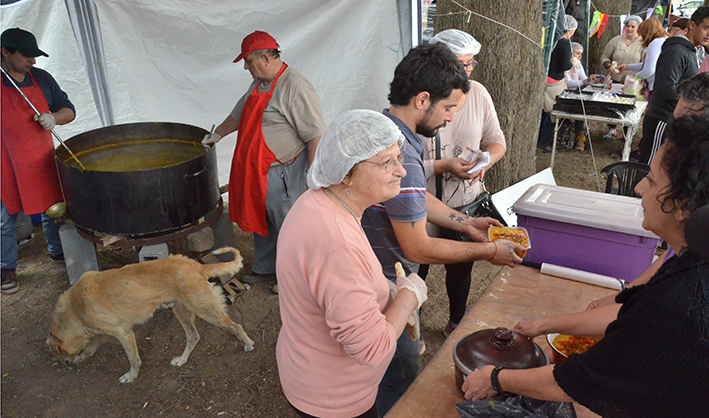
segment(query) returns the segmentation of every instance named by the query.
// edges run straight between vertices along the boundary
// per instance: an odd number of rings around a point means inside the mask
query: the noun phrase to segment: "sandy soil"
[[[234,319],[242,324],[256,344],[254,352],[243,352],[243,345],[225,331],[198,319],[197,326],[202,338],[186,365],[178,368],[170,365],[170,360],[181,353],[184,346],[184,332],[170,311],[157,311],[150,322],[134,327],[143,364],[139,378],[132,384],[120,384],[117,379],[130,368],[120,343],[113,339],[100,348],[94,356],[78,366],[63,367],[52,357],[44,343],[57,297],[70,286],[65,268],[49,260],[41,227],[35,225],[33,242],[21,249],[18,276],[21,289],[14,295],[2,295],[1,408],[2,417],[156,417],[294,417],[281,391],[275,358],[275,348],[280,322],[277,296],[270,293],[271,283],[257,283],[247,292],[241,294],[229,310]],[[606,165],[619,160],[623,144],[619,141],[601,141],[603,126],[593,126],[595,168],[590,151],[564,151],[557,154],[554,172],[558,185],[597,190],[596,174]],[[433,266],[429,275],[429,300],[422,309],[422,328],[427,350],[421,361],[423,367],[444,341],[442,330],[447,320],[448,303],[443,284],[441,266]],[[113,268],[138,261],[138,249],[130,248],[115,249],[101,248],[98,255],[103,268]],[[474,270],[475,275],[469,306],[482,294],[499,268],[479,261]],[[248,264],[252,259],[252,239],[239,231],[236,245],[242,252]],[[550,155],[537,152],[536,160],[538,170],[548,167]]]

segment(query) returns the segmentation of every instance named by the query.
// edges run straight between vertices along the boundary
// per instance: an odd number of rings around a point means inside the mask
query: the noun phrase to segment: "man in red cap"
[[[18,255],[15,221],[19,212],[30,214],[42,213],[43,230],[47,241],[50,258],[54,261],[63,262],[64,258],[58,231],[60,225],[55,223],[44,213],[51,205],[63,201],[54,159],[54,145],[51,132],[55,125],[68,123],[75,119],[75,108],[49,72],[34,67],[36,56],[49,56],[39,49],[33,33],[17,28],[4,30],[1,36],[1,62],[2,70],[0,138],[1,150],[1,194],[2,202],[0,216],[2,235],[0,262],[2,273],[1,293],[12,293],[19,290],[15,275]],[[24,94],[40,114],[36,115],[18,89]]]
[[[318,96],[312,84],[303,76],[289,67],[280,58],[279,46],[274,38],[265,32],[255,31],[242,40],[241,52],[233,62],[244,60],[244,68],[250,72],[254,80],[232,111],[213,133],[206,135],[202,142],[206,145],[216,143],[223,137],[238,130],[238,136],[231,170],[229,186],[229,210],[231,220],[237,223],[243,231],[254,233],[254,263],[249,273],[242,280],[251,283],[267,278],[275,278],[276,245],[279,231],[287,213],[299,196],[307,190],[306,171],[313,159],[318,142],[325,129]],[[276,294],[278,290],[277,284],[271,288]]]

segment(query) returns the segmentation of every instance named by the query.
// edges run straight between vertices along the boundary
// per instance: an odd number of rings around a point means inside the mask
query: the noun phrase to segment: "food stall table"
[[[419,417],[460,418],[455,405],[464,399],[455,382],[455,367],[452,354],[455,343],[467,334],[484,329],[500,327],[512,328],[518,321],[571,313],[584,310],[591,301],[614,293],[614,290],[542,274],[538,269],[522,266],[518,266],[512,269],[505,267],[497,274],[485,292],[469,311],[456,329],[446,341],[402,397],[387,414],[385,418],[414,418]],[[534,339],[551,359],[551,349],[546,342],[545,336],[540,336]],[[586,418],[597,416],[576,403],[578,418]]]
[[[639,122],[633,123],[627,119],[623,119],[619,117],[600,116],[591,114],[572,113],[558,110],[553,110],[550,115],[556,119],[555,124],[550,166],[553,170],[556,148],[557,138],[559,129],[563,120],[569,120],[592,121],[601,122],[613,125],[617,125],[622,126],[620,130],[623,136],[624,146],[622,153],[622,161],[629,161],[632,140],[638,129]],[[635,107],[641,116],[644,113],[648,105],[648,101],[636,101]]]

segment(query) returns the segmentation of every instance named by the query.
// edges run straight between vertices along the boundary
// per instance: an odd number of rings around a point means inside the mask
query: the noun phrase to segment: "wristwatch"
[[[498,376],[500,371],[508,368],[500,366],[496,366],[491,373],[491,385],[492,389],[502,395],[507,393],[501,389]]]

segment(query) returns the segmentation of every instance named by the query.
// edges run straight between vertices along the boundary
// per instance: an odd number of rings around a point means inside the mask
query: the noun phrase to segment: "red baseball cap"
[[[233,62],[235,63],[239,61],[252,51],[267,49],[279,49],[279,46],[274,38],[266,32],[260,31],[255,31],[243,39],[241,46],[241,52]]]

